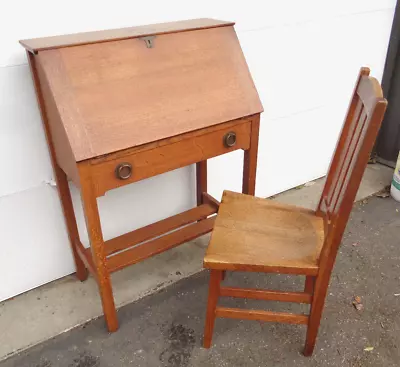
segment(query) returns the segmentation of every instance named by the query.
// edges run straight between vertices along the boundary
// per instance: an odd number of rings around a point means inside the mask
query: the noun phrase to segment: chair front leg
[[[205,325],[204,338],[203,342],[204,348],[210,348],[211,344],[214,327],[215,323],[216,313],[216,307],[218,302],[218,298],[220,293],[220,284],[222,280],[223,275],[223,271],[219,270],[211,270],[210,273],[209,291],[208,300],[207,311]]]

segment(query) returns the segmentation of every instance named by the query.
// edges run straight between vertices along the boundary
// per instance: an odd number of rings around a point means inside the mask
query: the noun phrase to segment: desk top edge
[[[22,46],[31,53],[52,49],[90,44],[97,43],[115,41],[146,36],[204,29],[228,26],[234,26],[234,22],[225,21],[208,18],[197,19],[178,21],[124,28],[87,32],[56,36],[28,39],[19,41]]]

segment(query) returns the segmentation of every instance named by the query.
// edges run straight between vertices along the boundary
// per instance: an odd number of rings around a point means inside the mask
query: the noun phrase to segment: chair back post
[[[328,277],[332,269],[341,240],[344,232],[367,164],[386,110],[387,102],[383,97],[382,90],[377,80],[369,76],[369,69],[361,68],[353,96],[331,164],[326,183],[317,210],[318,215],[323,215],[327,223],[326,227],[327,231],[326,238],[320,256],[320,272],[327,272]]]
[[[346,115],[335,149],[329,168],[325,184],[321,196],[319,203],[316,210],[317,215],[323,216],[326,211],[326,200],[328,193],[331,188],[334,177],[335,172],[337,171],[340,159],[340,154],[345,144],[347,137],[349,133],[351,123],[353,120],[357,105],[359,99],[357,94],[357,90],[362,77],[365,76],[369,76],[370,72],[370,69],[366,67],[362,67],[359,72],[354,88],[353,92],[352,97],[349,104]]]

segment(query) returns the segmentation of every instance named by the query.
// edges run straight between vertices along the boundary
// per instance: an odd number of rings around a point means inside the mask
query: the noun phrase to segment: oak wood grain
[[[311,312],[307,332],[304,354],[309,357],[313,352],[315,345],[331,274],[342,238],[353,206],[354,201],[386,110],[387,102],[382,96],[382,91],[376,79],[369,76],[369,68],[361,68],[348,113],[345,120],[341,135],[334,154],[323,191],[322,197],[333,190],[333,198],[326,209],[321,206],[322,199],[317,211],[324,213],[324,209],[330,216],[325,242],[321,252],[319,264],[320,270],[315,282],[314,296],[311,308]],[[361,103],[360,113],[354,113],[356,106]],[[338,184],[333,185],[334,180],[339,175],[340,179]]]
[[[289,313],[258,310],[249,310],[233,308],[223,307],[216,307],[216,316],[218,317],[225,318],[242,319],[263,321],[270,322],[277,322],[293,324],[307,324],[309,317],[306,315],[295,314]]]
[[[37,55],[43,68],[76,160],[80,161],[140,145],[262,112],[262,106],[253,82],[233,27],[229,26],[157,36],[155,48],[147,48],[141,39],[133,39],[43,51]]]
[[[292,302],[309,304],[312,300],[312,295],[300,292],[285,292],[264,290],[254,289],[246,289],[234,287],[221,287],[220,292],[220,296],[223,297],[247,298],[252,299],[271,301]]]
[[[248,193],[254,193],[259,119],[262,106],[247,66],[232,23],[206,19],[152,26],[88,33],[22,41],[30,61],[59,191],[77,267],[78,278],[82,280],[87,278],[87,267],[97,280],[108,331],[117,331],[118,323],[110,277],[110,273],[169,249],[211,231],[216,217],[209,217],[217,212],[220,203],[207,193],[207,159],[239,149],[246,150],[243,182]],[[106,191],[197,162],[197,191],[198,207],[164,220],[107,241],[103,239],[97,200]],[[67,180],[68,175],[80,190],[91,248],[85,250],[79,238]],[[152,34],[151,45],[141,37]],[[122,176],[119,167],[124,167]]]
[[[124,252],[113,255],[107,261],[107,266],[110,272],[113,272],[138,262],[184,243],[207,233],[211,231],[214,225],[215,217],[211,217],[185,227],[148,242],[135,247]]]
[[[220,294],[220,284],[223,277],[223,272],[218,270],[210,270],[210,277],[208,297],[207,310],[206,315],[204,336],[203,343],[204,348],[210,348],[211,344],[214,327],[215,323],[217,302]]]
[[[93,260],[92,253],[90,249],[86,249],[83,245],[79,240],[76,240],[75,245],[79,256],[85,265],[86,267],[90,272],[93,277],[98,281],[96,269]]]
[[[86,280],[88,276],[88,271],[79,255],[76,245],[76,241],[79,241],[79,234],[75,215],[66,173],[59,165],[57,153],[66,153],[66,157],[61,157],[61,164],[63,164],[64,168],[70,175],[74,182],[79,181],[76,172],[77,168],[72,168],[70,164],[75,165],[75,162],[70,160],[70,156],[68,148],[64,149],[56,146],[57,138],[54,139],[51,127],[50,116],[49,112],[46,107],[46,102],[45,98],[48,96],[46,86],[41,85],[37,61],[32,54],[27,53],[27,56],[33,80],[34,88],[44,129],[46,139],[50,155],[51,164],[52,166],[63,213],[72,252],[75,264],[77,278],[82,281]]]
[[[185,31],[189,31],[228,26],[232,26],[236,23],[231,22],[205,18],[196,19],[162,23],[156,24],[116,29],[77,33],[72,34],[20,40],[21,45],[31,52],[36,53],[40,51],[57,48],[79,46],[87,44],[100,43],[147,36],[153,35],[166,34]]]
[[[67,175],[69,179],[73,181],[76,186],[80,187],[80,182],[78,170],[72,149],[65,130],[60,118],[60,116],[49,86],[44,74],[42,66],[39,59],[35,56],[28,53],[28,58],[35,63],[35,68],[37,75],[37,81],[40,87],[42,95],[42,102],[49,131],[51,135],[51,139],[55,156],[57,163]]]
[[[250,122],[245,122],[223,129],[219,129],[212,132],[196,136],[173,143],[167,145],[159,146],[155,149],[146,150],[122,157],[114,161],[107,161],[100,164],[92,165],[91,169],[97,195],[102,195],[108,190],[125,185],[188,165],[197,162],[239,149],[247,149],[250,144]],[[116,167],[122,163],[128,163],[132,165],[132,175],[129,179],[123,180],[118,179],[115,174]],[[236,144],[231,147],[224,146],[224,136],[231,131],[235,131],[237,138]]]
[[[207,217],[216,213],[217,209],[213,206],[209,204],[204,204],[197,207],[162,220],[109,240],[105,242],[105,249],[107,256],[124,249],[138,244],[166,233],[191,223],[207,218]]]
[[[206,160],[196,163],[196,195],[197,205],[200,205],[204,203],[203,198],[203,193],[207,193],[207,160]]]
[[[316,278],[312,276],[306,276],[304,290],[304,292],[309,294],[312,295],[314,291],[315,282]]]
[[[243,171],[242,193],[250,195],[255,195],[256,177],[257,163],[258,151],[258,147],[260,120],[260,115],[258,115],[252,120],[251,133],[251,141],[249,149],[244,152]]]
[[[202,197],[202,201],[203,203],[208,204],[212,206],[218,211],[220,204],[221,203],[212,196],[206,192],[203,192]]]
[[[190,139],[198,137],[202,135],[216,132],[220,130],[226,130],[230,131],[230,129],[242,123],[250,123],[259,115],[255,115],[247,116],[223,123],[200,129],[196,129],[186,133],[170,137],[149,143],[143,145],[132,147],[109,154],[96,157],[90,160],[91,164],[94,165],[101,164],[105,162],[112,161],[123,158],[130,155],[150,150],[172,144],[180,142],[183,140]]]
[[[88,163],[80,163],[78,168],[80,173],[81,181],[81,195],[87,229],[92,257],[93,262],[97,276],[97,282],[104,312],[104,316],[108,330],[112,332],[116,331],[119,327],[118,322],[110,276],[107,264],[102,231],[97,201],[93,191],[91,177],[88,168]]]
[[[275,202],[246,195],[225,191],[222,199],[212,236],[204,260],[204,267],[224,270],[261,271],[316,275],[318,271],[318,258],[324,239],[324,219],[301,209],[297,210]]]
[[[209,292],[209,304],[216,304],[219,296],[227,296],[262,299],[266,300],[273,298],[282,301],[290,299],[305,300],[311,303],[310,315],[295,315],[253,310],[232,309],[223,307],[216,307],[216,312],[208,318],[225,317],[308,324],[304,355],[309,356],[313,353],[332,270],[357,192],[387,106],[387,101],[383,98],[381,87],[375,78],[369,77],[369,68],[361,68],[341,133],[332,160],[325,185],[316,212],[277,203],[247,195],[225,192],[219,208],[218,215],[204,262],[205,267],[223,272],[228,270],[272,272],[306,275],[305,289],[304,293],[288,296],[276,291],[262,291],[229,287],[218,288],[218,292]],[[244,180],[243,191],[251,193],[251,174],[247,174],[247,181]]]

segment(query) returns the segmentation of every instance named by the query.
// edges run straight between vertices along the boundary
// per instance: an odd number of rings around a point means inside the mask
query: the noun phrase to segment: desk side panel
[[[32,54],[28,53],[28,57],[30,58],[31,70],[34,75],[36,86],[39,90],[36,92],[41,95],[38,99],[40,106],[45,129],[47,130],[49,149],[55,151],[51,154],[55,154],[56,162],[59,166],[74,183],[80,187],[80,183],[78,171],[75,159],[70,145],[54,100],[38,57]]]

